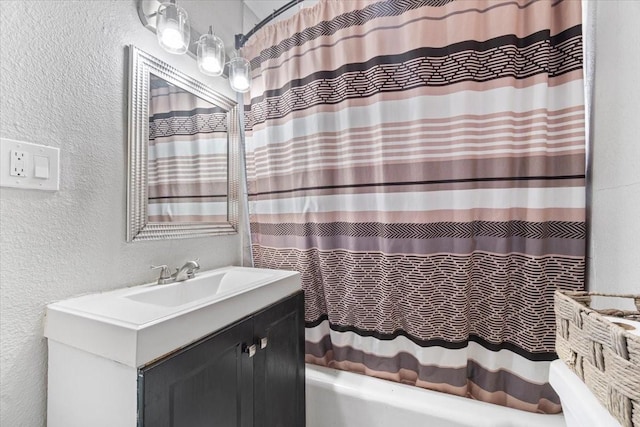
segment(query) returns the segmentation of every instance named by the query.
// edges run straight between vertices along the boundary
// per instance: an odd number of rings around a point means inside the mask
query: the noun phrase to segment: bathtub
[[[565,427],[563,414],[553,415],[536,414],[477,401],[461,397],[414,387],[353,373],[306,364],[306,427],[479,427]]]

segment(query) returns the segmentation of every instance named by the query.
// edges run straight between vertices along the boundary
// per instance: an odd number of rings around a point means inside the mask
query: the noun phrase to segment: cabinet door
[[[140,370],[139,385],[139,407],[140,427],[253,427],[253,394],[252,385],[253,365],[252,360],[244,351],[245,344],[252,342],[252,320],[248,319],[223,330],[156,363]]]
[[[304,329],[304,301],[303,292],[299,293],[254,315],[254,331],[258,348],[254,361],[254,427],[300,427],[305,425]],[[266,348],[261,348],[262,338],[266,338]]]

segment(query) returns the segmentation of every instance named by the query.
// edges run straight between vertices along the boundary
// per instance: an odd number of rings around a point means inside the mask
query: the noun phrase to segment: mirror
[[[238,224],[238,165],[239,127],[237,106],[235,102],[211,89],[198,81],[135,47],[130,45],[129,107],[129,151],[127,207],[128,211],[127,241],[198,237],[236,233]]]

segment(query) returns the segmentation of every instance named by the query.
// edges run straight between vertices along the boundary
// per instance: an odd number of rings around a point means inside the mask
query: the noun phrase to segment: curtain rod
[[[299,3],[303,2],[303,0],[292,0],[287,3],[278,9],[273,11],[271,15],[268,16],[257,24],[246,34],[235,34],[235,48],[239,49],[244,46],[248,39],[256,32],[272,20]]]

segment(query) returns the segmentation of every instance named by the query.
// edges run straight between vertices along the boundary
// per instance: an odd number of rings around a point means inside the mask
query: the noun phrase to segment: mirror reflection
[[[148,163],[148,222],[227,222],[227,158],[228,150],[227,115],[228,111],[174,85],[155,75],[151,74],[149,82],[149,140]]]
[[[239,156],[240,135],[238,109],[235,102],[199,81],[135,47],[130,45],[129,111],[128,139],[127,241],[190,238],[236,233],[238,224]]]

